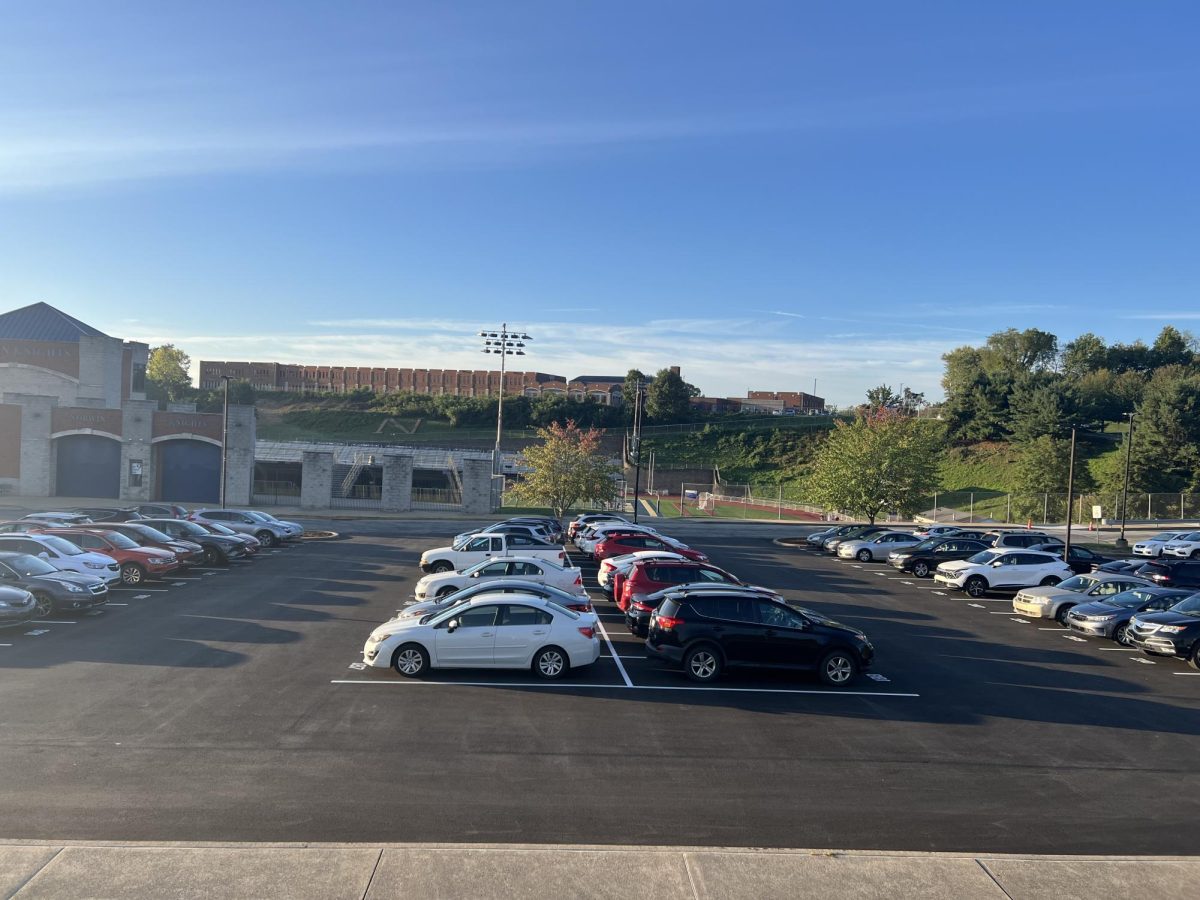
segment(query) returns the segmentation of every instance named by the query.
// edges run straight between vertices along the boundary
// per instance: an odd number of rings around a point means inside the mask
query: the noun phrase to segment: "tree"
[[[1021,332],[1011,328],[989,336],[982,356],[985,368],[990,373],[1004,372],[1013,377],[1030,372],[1050,368],[1058,356],[1057,336],[1032,327]]]
[[[667,423],[685,421],[691,413],[690,397],[694,396],[694,388],[686,383],[677,372],[670,369],[661,369],[647,388],[645,412],[652,421]]]
[[[879,410],[857,418],[853,424],[838,423],[818,452],[813,462],[810,483],[815,499],[826,506],[865,516],[872,524],[884,510],[910,515],[918,510],[923,498],[938,487],[938,454],[944,437],[939,424],[910,417],[891,410]]]
[[[623,400],[624,406],[627,411],[627,418],[632,422],[634,405],[639,382],[644,390],[649,380],[647,376],[638,369],[633,368],[627,371],[623,387]]]
[[[575,503],[583,501],[599,504],[609,503],[620,496],[615,477],[620,472],[599,449],[602,432],[596,429],[581,430],[573,420],[564,425],[556,423],[537,429],[543,443],[526,448],[522,455],[524,464],[531,469],[509,493],[521,504],[549,507],[560,520]]]
[[[1195,355],[1192,350],[1194,339],[1188,334],[1181,332],[1173,326],[1167,325],[1161,330],[1150,351],[1151,363],[1155,368],[1171,365],[1189,365],[1193,363]]]
[[[1084,333],[1066,345],[1062,351],[1061,369],[1064,376],[1070,379],[1075,379],[1107,367],[1108,349],[1103,339],[1092,333]]]
[[[254,405],[256,400],[256,393],[252,383],[242,380],[231,382],[229,386],[229,404]]]
[[[149,355],[146,374],[148,394],[154,395],[161,399],[176,400],[191,388],[191,379],[188,370],[192,361],[188,355],[171,344],[166,344],[152,349]]]
[[[1010,417],[1009,428],[1015,441],[1030,441],[1044,435],[1052,434],[1059,430],[1064,419],[1063,392],[1059,386],[1051,382],[1040,382],[1033,377],[1024,380],[1014,388],[1009,401]]]
[[[1069,440],[1047,434],[1038,437],[1022,445],[1015,463],[1013,480],[1016,494],[1013,499],[1013,511],[1017,518],[1041,519],[1046,514],[1054,521],[1065,517],[1065,499],[1068,480],[1070,455]],[[1087,467],[1081,464],[1077,454],[1075,477],[1075,490],[1079,491],[1088,489]]]
[[[901,399],[888,384],[882,384],[867,391],[867,405],[870,411],[876,411],[880,409],[891,409],[898,406]]]
[[[1145,491],[1175,491],[1194,490],[1200,487],[1200,376],[1180,366],[1171,366],[1157,370],[1145,388],[1143,400],[1137,411],[1131,470],[1131,483]]]

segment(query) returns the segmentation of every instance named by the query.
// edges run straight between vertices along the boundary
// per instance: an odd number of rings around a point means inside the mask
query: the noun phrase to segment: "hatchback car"
[[[726,668],[744,666],[814,671],[826,685],[842,687],[872,664],[875,650],[863,631],[830,620],[813,611],[791,606],[776,599],[743,591],[723,593],[704,591],[689,593],[687,588],[667,594],[651,617],[646,644],[647,655],[682,667],[688,678],[705,684],[717,680]]]
[[[232,559],[238,559],[246,555],[246,547],[241,539],[233,535],[223,535],[214,533],[195,522],[174,518],[147,518],[135,523],[150,527],[176,540],[200,545],[203,551],[203,562],[209,566],[227,566]]]
[[[667,559],[682,560],[687,558],[673,551],[662,551],[644,550],[606,558],[600,563],[597,573],[597,581],[603,592],[611,599],[619,596],[621,583],[638,560]]]
[[[376,668],[392,667],[403,677],[422,678],[431,668],[485,668],[530,669],[536,676],[549,680],[561,679],[573,668],[594,664],[601,654],[596,615],[567,609],[550,600],[518,594],[484,593],[464,603],[418,618],[392,620],[376,628],[367,639],[363,652],[363,663]]]
[[[95,576],[107,583],[115,582],[120,579],[119,567],[113,558],[101,553],[84,550],[58,536],[39,533],[0,535],[0,551],[24,553],[43,558],[56,569]]]
[[[1149,613],[1138,613],[1131,620],[1127,635],[1128,643],[1148,654],[1173,656],[1187,660],[1192,667],[1200,669],[1200,594],[1193,594],[1166,611]]]
[[[525,594],[553,601],[573,611],[582,613],[595,611],[587,596],[572,593],[546,584],[519,579],[502,579],[471,584],[454,593],[436,598],[413,602],[397,611],[396,618],[404,619],[418,617],[446,609],[453,605],[463,603],[484,593]]]
[[[124,535],[142,547],[156,548],[173,554],[182,568],[203,564],[205,558],[204,548],[199,544],[189,540],[176,539],[148,525],[138,522],[126,522],[122,523],[97,523],[96,527],[101,527]]]
[[[1069,611],[1066,618],[1066,625],[1073,630],[1085,635],[1109,638],[1121,644],[1127,643],[1127,631],[1130,621],[1135,614],[1142,612],[1165,611],[1192,594],[1190,591],[1148,587],[1137,587],[1091,603],[1081,603]]]
[[[1200,591],[1200,561],[1163,558],[1148,562],[1137,570],[1136,574],[1164,587],[1188,588]]]
[[[1200,531],[1193,531],[1177,536],[1162,547],[1162,557],[1185,558],[1200,560]]]
[[[932,538],[914,545],[905,546],[891,552],[888,557],[888,563],[901,572],[910,572],[915,576],[921,578],[929,577],[940,563],[966,559],[989,548],[980,540],[966,539],[955,534],[948,538]]]
[[[619,533],[607,532],[601,541],[595,544],[592,553],[594,559],[601,561],[609,557],[622,555],[643,550],[654,550],[675,552],[691,560],[704,561],[708,559],[705,554],[675,540],[660,535],[640,533]]]
[[[951,588],[964,590],[971,597],[981,597],[993,590],[1012,590],[1039,585],[1052,586],[1075,574],[1060,558],[1048,553],[1019,550],[1005,550],[992,548],[964,560],[939,564],[934,575],[935,582]]]
[[[1055,585],[1024,588],[1016,594],[1012,606],[1014,613],[1033,617],[1054,619],[1065,626],[1068,612],[1080,603],[1090,603],[1138,587],[1150,587],[1150,582],[1136,576],[1104,573],[1077,574]]]
[[[33,595],[39,616],[81,610],[87,610],[105,604],[108,599],[108,586],[95,576],[57,569],[41,558],[22,553],[0,552],[0,584],[25,590]]]

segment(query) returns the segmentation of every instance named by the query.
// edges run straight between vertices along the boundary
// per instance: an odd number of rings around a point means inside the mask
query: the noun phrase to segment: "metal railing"
[[[412,509],[417,510],[461,510],[463,503],[461,490],[454,488],[414,488],[411,493]]]
[[[298,505],[300,500],[301,488],[299,483],[288,481],[255,480],[253,483],[252,498],[255,505]]]

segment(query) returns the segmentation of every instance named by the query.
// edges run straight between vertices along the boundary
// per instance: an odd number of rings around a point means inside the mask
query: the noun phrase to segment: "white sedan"
[[[837,557],[845,559],[856,558],[863,562],[869,562],[876,559],[886,560],[889,554],[893,551],[919,543],[921,539],[909,532],[887,531],[873,535],[868,538],[845,541],[837,546]]]
[[[1162,556],[1164,547],[1173,541],[1189,533],[1184,531],[1169,531],[1158,533],[1151,537],[1135,543],[1131,549],[1134,556],[1156,558]]]
[[[478,581],[502,579],[517,579],[550,585],[575,594],[585,594],[581,569],[561,566],[540,558],[514,556],[501,559],[486,559],[459,572],[437,573],[425,575],[416,583],[415,596],[418,601],[429,598],[446,596]]]
[[[1164,545],[1161,555],[1171,557],[1200,559],[1200,532],[1194,531],[1179,535]]]
[[[687,558],[681,554],[669,551],[657,550],[643,550],[606,558],[600,563],[597,575],[597,582],[607,593],[614,574],[627,575],[635,562],[647,559],[668,559],[683,560]]]
[[[402,677],[420,678],[432,668],[485,668],[530,669],[538,677],[549,680],[562,678],[571,668],[591,665],[601,656],[596,614],[574,612],[548,600],[522,595],[485,593],[465,603],[429,617],[390,620],[374,630],[365,643],[362,662],[374,668],[394,668]]]

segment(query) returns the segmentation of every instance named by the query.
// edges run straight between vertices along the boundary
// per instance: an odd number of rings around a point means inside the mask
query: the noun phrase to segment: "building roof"
[[[600,383],[616,383],[623,384],[625,380],[625,376],[591,375],[579,375],[571,381],[591,383],[595,384]]]
[[[0,339],[57,342],[77,342],[82,336],[108,337],[104,333],[74,318],[43,302],[38,302],[0,315]]]

